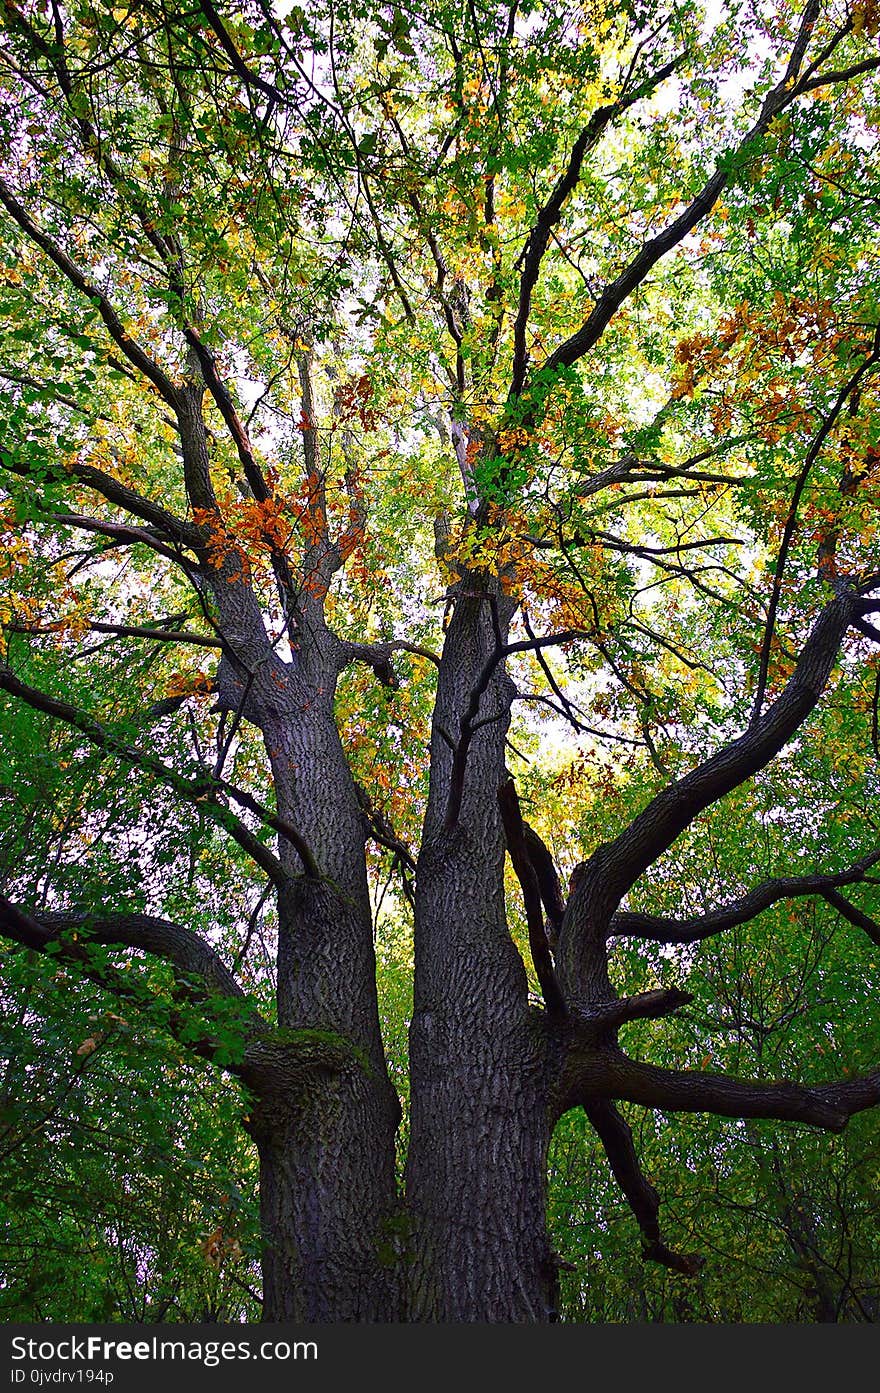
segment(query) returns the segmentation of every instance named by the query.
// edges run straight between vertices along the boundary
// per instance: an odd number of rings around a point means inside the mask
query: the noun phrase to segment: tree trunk
[[[393,1098],[347,1044],[327,1031],[285,1032],[253,1069],[254,1104],[246,1125],[257,1144],[260,1162],[260,1211],[263,1242],[263,1320],[308,1323],[394,1321],[400,1313],[395,1257],[388,1223],[393,1206],[393,1167],[389,1170],[388,1137],[393,1136],[400,1113]]]
[[[459,599],[447,633],[436,706],[430,795],[417,878],[415,949],[415,1005],[410,1035],[411,1127],[407,1173],[407,1200],[414,1231],[410,1283],[411,1320],[447,1322],[541,1322],[554,1316],[555,1271],[546,1230],[546,1154],[551,1129],[548,1076],[549,1047],[540,1013],[529,1008],[525,968],[507,929],[503,890],[504,841],[496,793],[505,776],[504,752],[512,688],[499,663],[480,706],[479,718],[496,717],[476,731],[469,753],[460,816],[452,830],[447,826],[453,754],[439,728],[456,740],[472,689],[496,643],[487,602]]]
[[[297,851],[282,837],[279,855],[290,878],[278,896],[278,1032],[268,1053],[258,1053],[248,1073],[256,1101],[249,1126],[259,1148],[264,1249],[264,1320],[389,1322],[399,1316],[388,1224],[396,1210],[395,1139],[401,1108],[388,1078],[379,1024],[371,912],[366,875],[364,823],[333,715],[336,669],[326,664],[315,676],[291,670],[254,683],[247,699],[249,715],[262,729],[272,767],[279,814],[298,829],[317,865],[319,876],[306,874]]]

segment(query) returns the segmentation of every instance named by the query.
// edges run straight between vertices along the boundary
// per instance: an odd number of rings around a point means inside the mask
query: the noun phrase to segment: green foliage
[[[275,1042],[368,1067],[365,1052],[335,1031],[278,1024],[279,919],[265,872],[286,805],[273,784],[279,737],[248,708],[247,625],[256,614],[276,659],[308,664],[305,614],[321,610],[320,649],[358,654],[313,695],[331,710],[362,805],[382,1035],[403,1112],[398,1159],[402,1184],[408,1133],[414,870],[432,775],[461,735],[434,720],[438,668],[453,607],[491,593],[514,601],[510,757],[524,811],[553,854],[563,882],[661,793],[742,732],[785,688],[817,614],[833,594],[876,588],[880,449],[876,0],[820,8],[793,67],[803,7],[520,4],[424,0],[414,8],[327,0],[279,14],[251,0],[224,6],[222,35],[198,7],[74,0],[62,8],[21,0],[0,18],[0,628],[0,884],[35,919],[63,909],[83,920],[83,936],[3,951],[5,1072],[0,1086],[5,1320],[234,1320],[255,1318],[256,1168],[235,1085],[257,1009]],[[550,1156],[551,1228],[564,1259],[564,1318],[583,1321],[877,1321],[876,1120],[865,1115],[833,1142],[766,1125],[628,1111],[645,1171],[662,1193],[667,1241],[710,1256],[694,1283],[639,1263],[637,1231],[582,1116],[563,1117]],[[829,902],[791,897],[726,935],[677,948],[617,938],[609,966],[620,995],[676,985],[692,995],[686,1011],[625,1027],[625,1048],[662,1066],[818,1083],[876,1069],[875,943]],[[771,877],[850,867],[877,842],[879,635],[863,625],[846,636],[828,692],[778,758],[703,811],[633,885],[625,909],[681,918],[706,913]],[[88,943],[88,923],[116,911],[172,919],[215,951],[246,994],[226,997],[149,952]],[[508,923],[540,1003],[518,882],[507,869]],[[389,1220],[381,1258],[392,1266],[409,1240],[408,1218]],[[183,445],[185,392],[199,397],[201,453]],[[221,572],[243,604],[226,628],[213,581]],[[878,880],[857,886],[858,913],[878,919]],[[309,808],[318,835],[334,824]]]
[[[49,960],[8,949],[4,951],[0,1157],[4,1243],[0,1314],[5,1321],[166,1322],[234,1321],[253,1318],[259,1306],[252,1293],[259,1289],[255,1157],[239,1125],[243,1104],[236,1091],[208,1066],[197,1066],[183,1049],[174,1049],[139,1010],[125,1017],[125,1008]]]

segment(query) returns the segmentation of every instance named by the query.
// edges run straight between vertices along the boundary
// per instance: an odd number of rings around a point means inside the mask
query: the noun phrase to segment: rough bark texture
[[[400,1111],[387,1085],[344,1040],[327,1032],[291,1031],[251,1069],[254,1104],[247,1126],[257,1144],[260,1161],[260,1209],[263,1238],[263,1319],[268,1321],[325,1322],[388,1322],[400,1317],[395,1271],[389,1258],[389,1229],[394,1187],[392,1139]]]
[[[271,764],[278,814],[298,830],[319,873],[311,875],[293,844],[282,836],[278,852],[289,879],[279,888],[277,974],[279,1044],[248,1071],[255,1102],[250,1127],[259,1147],[264,1242],[264,1320],[389,1321],[400,1313],[388,1260],[388,1222],[396,1208],[394,1138],[400,1115],[399,1103],[389,1081],[380,1033],[363,819],[333,714],[340,647],[315,614],[302,626],[299,647],[290,663],[281,662],[265,640],[261,647],[254,628],[232,613],[223,626],[236,632],[235,650],[221,662],[220,703],[260,728]],[[227,610],[235,604],[234,585],[219,596]]]
[[[445,828],[453,754],[439,727],[455,742],[472,690],[496,641],[486,599],[459,598],[446,636],[433,731],[431,787],[417,880],[415,1001],[411,1033],[412,1116],[407,1175],[407,1200],[413,1225],[410,1302],[412,1320],[531,1323],[552,1318],[554,1271],[545,1224],[546,1153],[550,1133],[547,1038],[537,1013],[529,1009],[525,969],[506,926],[503,892],[504,839],[496,793],[504,778],[504,745],[511,694],[500,664],[483,698],[479,715],[499,718],[477,730],[470,749],[460,815],[454,829]]]

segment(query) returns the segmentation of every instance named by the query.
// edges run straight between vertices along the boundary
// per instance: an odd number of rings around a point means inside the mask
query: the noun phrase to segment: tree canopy
[[[880,1039],[875,987],[879,921],[880,302],[880,7],[872,0],[582,3],[320,0],[310,6],[203,0],[4,0],[0,10],[0,897],[6,1055],[0,1117],[12,1177],[7,1318],[59,1318],[55,1273],[87,1251],[80,1318],[374,1320],[877,1320],[876,1150]]]

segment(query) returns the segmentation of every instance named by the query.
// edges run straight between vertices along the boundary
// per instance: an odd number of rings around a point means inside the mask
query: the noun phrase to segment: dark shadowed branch
[[[518,798],[514,782],[510,779],[498,789],[498,799],[508,850],[514,870],[522,890],[528,932],[530,951],[536,974],[547,1009],[553,1014],[565,1013],[565,1003],[554,971],[551,952],[545,928],[539,879],[530,855]]]
[[[91,946],[131,948],[171,963],[179,977],[174,994],[175,1005],[163,1014],[170,1033],[196,1055],[213,1060],[216,1048],[207,1015],[204,1035],[194,1036],[191,1021],[181,1014],[181,1006],[210,1009],[211,997],[244,1002],[244,994],[234,977],[211,946],[196,933],[170,921],[136,913],[88,916],[62,913],[36,915],[0,895],[0,936],[38,953],[53,952],[60,962],[71,963],[82,975],[121,1001],[149,1011],[165,1005],[144,980],[109,963],[98,961],[89,950]],[[249,1032],[261,1032],[266,1027],[256,1011],[250,1009],[243,1024]]]
[[[695,1276],[705,1263],[699,1254],[683,1254],[673,1251],[663,1241],[659,1224],[660,1197],[641,1169],[630,1127],[614,1105],[606,1100],[595,1100],[584,1105],[585,1114],[601,1140],[612,1172],[638,1223],[644,1239],[643,1257],[687,1276]]]
[[[880,941],[880,929],[835,892],[842,887],[859,884],[868,870],[880,861],[880,850],[876,850],[845,870],[832,874],[817,874],[768,880],[745,895],[705,915],[679,919],[629,911],[618,912],[611,919],[609,931],[610,936],[630,937],[670,944],[694,943],[750,921],[771,906],[781,901],[815,895],[825,898],[853,922],[866,929],[875,942]],[[858,913],[859,919],[851,917]]]
[[[734,1118],[767,1118],[802,1123],[837,1132],[842,1131],[851,1115],[880,1103],[880,1071],[841,1083],[806,1086],[785,1081],[767,1082],[701,1072],[667,1070],[632,1059],[616,1049],[594,1058],[573,1059],[569,1096],[576,1103],[591,1101],[594,1096],[624,1100],[663,1110],[713,1113]]]
[[[596,146],[609,125],[622,113],[643,97],[649,95],[674,72],[683,59],[679,58],[667,63],[643,82],[631,93],[596,109],[574,143],[566,166],[539,212],[520,256],[521,271],[517,311],[513,329],[514,351],[510,393],[513,398],[521,393],[526,377],[528,362],[528,349],[526,335],[533,292],[538,280],[541,264],[554,228],[560,219],[565,202],[577,186],[584,159]]]

